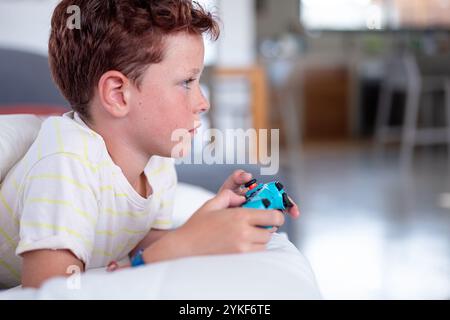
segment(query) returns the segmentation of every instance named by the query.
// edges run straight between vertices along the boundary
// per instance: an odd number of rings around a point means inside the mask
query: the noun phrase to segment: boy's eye
[[[183,80],[183,85],[186,89],[190,89],[190,87],[191,89],[190,84],[194,81],[196,80],[192,78],[184,81]]]

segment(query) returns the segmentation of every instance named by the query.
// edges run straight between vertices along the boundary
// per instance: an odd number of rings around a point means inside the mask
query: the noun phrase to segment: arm
[[[245,197],[239,196],[229,190],[222,190],[217,196],[207,202],[199,209],[193,215],[185,224],[177,229],[167,233],[145,249],[143,253],[144,262],[149,263],[191,256],[215,254],[222,254],[263,251],[275,228],[269,229],[263,229],[258,226],[281,226],[284,222],[284,216],[277,210],[262,211],[254,209],[236,208],[245,201]]]
[[[38,161],[29,172],[27,177],[35,177],[31,179],[26,177],[22,197],[22,213],[20,219],[20,239],[15,252],[23,258],[22,277],[22,284],[26,287],[38,287],[47,279],[54,276],[70,276],[67,272],[70,266],[78,266],[82,272],[84,263],[90,260],[92,252],[90,244],[94,244],[98,206],[94,190],[95,186],[91,184],[92,179],[88,168],[83,166],[76,160],[57,154],[53,154]],[[84,191],[80,192],[79,187],[68,179],[59,179],[49,178],[49,174],[60,175],[73,178],[84,183]]]
[[[22,273],[22,287],[33,287],[38,288],[47,280],[56,276],[71,276],[67,269],[71,266],[77,266],[80,271],[84,271],[84,266],[82,262],[74,256],[72,252],[68,250],[36,250],[23,253],[22,256],[23,260]],[[41,267],[45,265],[45,268]]]
[[[175,230],[164,230],[156,229],[152,228],[147,234],[144,239],[139,242],[137,246],[130,252],[130,256],[134,256],[138,250],[147,248],[148,247],[169,233],[173,232]]]
[[[275,228],[269,229],[263,229],[258,226],[281,226],[284,222],[284,216],[277,210],[260,211],[256,209],[236,208],[245,201],[245,197],[239,196],[229,190],[222,190],[217,196],[207,202],[193,214],[191,218],[183,225],[177,229],[168,231],[159,230],[154,236],[148,235],[137,247],[145,243],[152,243],[143,250],[143,259],[145,263],[150,263],[192,256],[216,254],[224,254],[248,252],[252,252],[264,250]],[[111,271],[128,267],[129,264],[120,267],[116,264],[108,268]],[[138,249],[134,248],[133,253]]]
[[[144,249],[143,258],[146,263],[179,258],[189,256],[206,254],[246,252],[263,250],[270,237],[270,232],[275,232],[277,228],[263,230],[257,227],[263,225],[281,226],[285,220],[279,212],[267,212],[263,214],[254,210],[234,209],[219,210],[239,206],[245,199],[237,195],[244,193],[238,187],[252,178],[250,174],[238,169],[230,176],[221,188],[215,199],[206,204],[196,212],[186,224],[175,230],[164,230],[152,229],[147,235],[130,253],[130,257],[134,256],[139,249]],[[290,214],[294,217],[299,215],[297,206],[293,206]],[[249,218],[256,214],[256,219]],[[275,221],[272,225],[267,221]],[[111,271],[118,267],[114,266]]]

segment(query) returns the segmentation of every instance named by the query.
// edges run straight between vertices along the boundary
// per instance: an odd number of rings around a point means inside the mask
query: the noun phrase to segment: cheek
[[[156,94],[149,92],[140,96],[138,102],[138,121],[146,123],[147,128],[151,130],[155,134],[162,135],[168,138],[174,130],[182,128],[190,128],[192,125],[193,117],[189,102],[188,97],[185,93],[178,90],[165,90],[159,87],[159,90],[155,90]]]
[[[164,137],[164,139],[170,138],[173,132],[177,129],[186,127],[183,125],[186,118],[186,116],[180,113],[178,109],[173,105],[163,104],[158,106],[149,116],[150,125],[154,128],[155,132],[158,136]]]
[[[175,93],[171,99],[165,106],[166,117],[168,121],[176,128],[185,128],[187,124],[189,126],[193,116],[192,113],[187,95],[184,93]]]

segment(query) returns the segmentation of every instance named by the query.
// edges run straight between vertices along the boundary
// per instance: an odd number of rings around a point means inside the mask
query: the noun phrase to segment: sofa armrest
[[[183,183],[178,183],[175,199],[174,210],[173,223],[173,227],[178,227],[185,223],[197,209],[201,207],[205,202],[214,197],[213,193],[203,188],[189,184]]]

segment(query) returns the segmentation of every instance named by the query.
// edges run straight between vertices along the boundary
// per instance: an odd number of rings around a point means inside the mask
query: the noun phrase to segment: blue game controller
[[[245,195],[246,199],[245,203],[241,205],[241,207],[257,209],[269,210],[274,209],[279,210],[283,212],[287,211],[293,205],[284,189],[283,185],[278,181],[266,183],[266,184],[261,183],[257,183],[257,179],[253,179],[244,185],[248,190]],[[263,228],[271,228],[271,226],[267,226]]]

